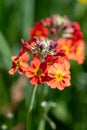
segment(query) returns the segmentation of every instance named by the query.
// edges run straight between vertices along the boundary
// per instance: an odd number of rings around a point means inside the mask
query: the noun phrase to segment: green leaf
[[[68,110],[67,109],[67,104],[66,106],[65,102],[61,101],[58,101],[56,106],[53,110],[53,113],[57,119],[63,122],[66,122],[71,121],[71,116]]]
[[[5,88],[5,84],[1,73],[0,71],[0,113],[1,111],[1,107],[6,104],[7,104],[9,99],[8,100],[7,89]]]
[[[74,11],[76,19],[77,18],[81,18],[84,14],[87,8],[87,5],[83,4],[83,5],[79,3],[76,3],[75,6]]]
[[[35,0],[30,1],[32,0],[24,0],[22,4],[23,4],[22,7],[23,5],[22,9],[23,15],[22,21],[23,25],[22,24],[23,37],[27,39],[29,38],[29,33],[28,32],[29,28],[31,28],[33,24],[34,20],[34,10]]]
[[[29,81],[28,80],[25,88],[25,101],[26,107],[29,103],[30,98],[32,87],[32,83],[31,85]]]
[[[0,53],[2,57],[3,62],[2,65],[4,68],[5,69],[6,69],[10,68],[11,64],[10,65],[11,61],[11,57],[12,55],[10,47],[9,47],[7,42],[1,31],[0,32]],[[0,60],[1,60],[1,59],[0,58]]]

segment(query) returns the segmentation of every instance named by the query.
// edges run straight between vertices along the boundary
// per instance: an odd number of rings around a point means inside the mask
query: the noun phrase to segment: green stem
[[[31,115],[34,101],[36,91],[37,87],[35,86],[33,86],[31,93],[30,99],[27,112],[26,126],[26,130],[31,130]]]

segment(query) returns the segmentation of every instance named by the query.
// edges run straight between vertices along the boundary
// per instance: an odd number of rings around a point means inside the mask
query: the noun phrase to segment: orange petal
[[[9,70],[9,74],[13,75],[17,70],[17,69],[12,68]]]
[[[20,61],[21,59],[24,63],[25,62],[29,61],[30,57],[28,53],[26,51],[21,57],[20,55]]]

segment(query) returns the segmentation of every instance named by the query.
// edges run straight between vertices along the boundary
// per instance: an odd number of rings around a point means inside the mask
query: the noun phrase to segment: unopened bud
[[[55,34],[56,33],[56,29],[55,28],[51,28],[50,32],[52,33],[50,34]]]
[[[50,48],[54,48],[58,45],[57,44],[56,42],[50,42]]]
[[[65,56],[66,55],[65,50],[61,50],[56,54],[59,56]]]
[[[34,36],[33,39],[35,42],[39,39],[38,38],[37,36]]]

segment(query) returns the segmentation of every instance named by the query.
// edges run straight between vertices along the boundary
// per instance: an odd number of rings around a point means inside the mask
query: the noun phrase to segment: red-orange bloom
[[[10,70],[9,69],[9,73],[13,75],[17,70],[20,74],[23,74],[26,70],[26,69],[28,66],[27,61],[28,63],[29,58],[30,58],[28,53],[26,52],[20,56],[13,56],[12,59],[12,66]]]
[[[32,60],[29,67],[28,67],[26,72],[26,76],[30,78],[30,82],[35,85],[36,85],[36,86],[44,81],[45,74],[47,66],[45,62],[40,62],[42,61],[36,58]]]
[[[78,62],[78,64],[82,64],[84,61],[84,49],[85,45],[83,41],[84,40],[79,40],[76,42],[75,43],[72,39],[68,39],[62,38],[58,40],[58,47],[56,49],[57,52],[60,48],[61,49],[65,50],[66,55],[69,60],[74,60]]]
[[[78,63],[79,64],[83,64],[84,62],[84,58],[85,58],[84,54],[84,50],[85,46],[84,41],[80,40],[77,42],[77,46],[78,46],[76,49],[75,59]]]
[[[68,59],[72,59],[72,56],[74,52],[73,50],[72,41],[71,39],[61,38],[58,40],[58,45],[56,49],[56,51],[63,50],[64,50],[66,55],[68,58]]]
[[[31,40],[34,36],[40,37],[43,36],[43,37],[47,37],[48,33],[48,29],[47,28],[43,26],[41,22],[37,23],[36,23],[34,27],[35,28],[30,29]]]
[[[66,87],[70,86],[70,73],[69,69],[66,69],[66,66],[63,64],[58,63],[54,63],[53,65],[49,67],[48,71],[49,81],[48,79],[47,84],[52,88],[58,88],[60,90],[64,89]]]

